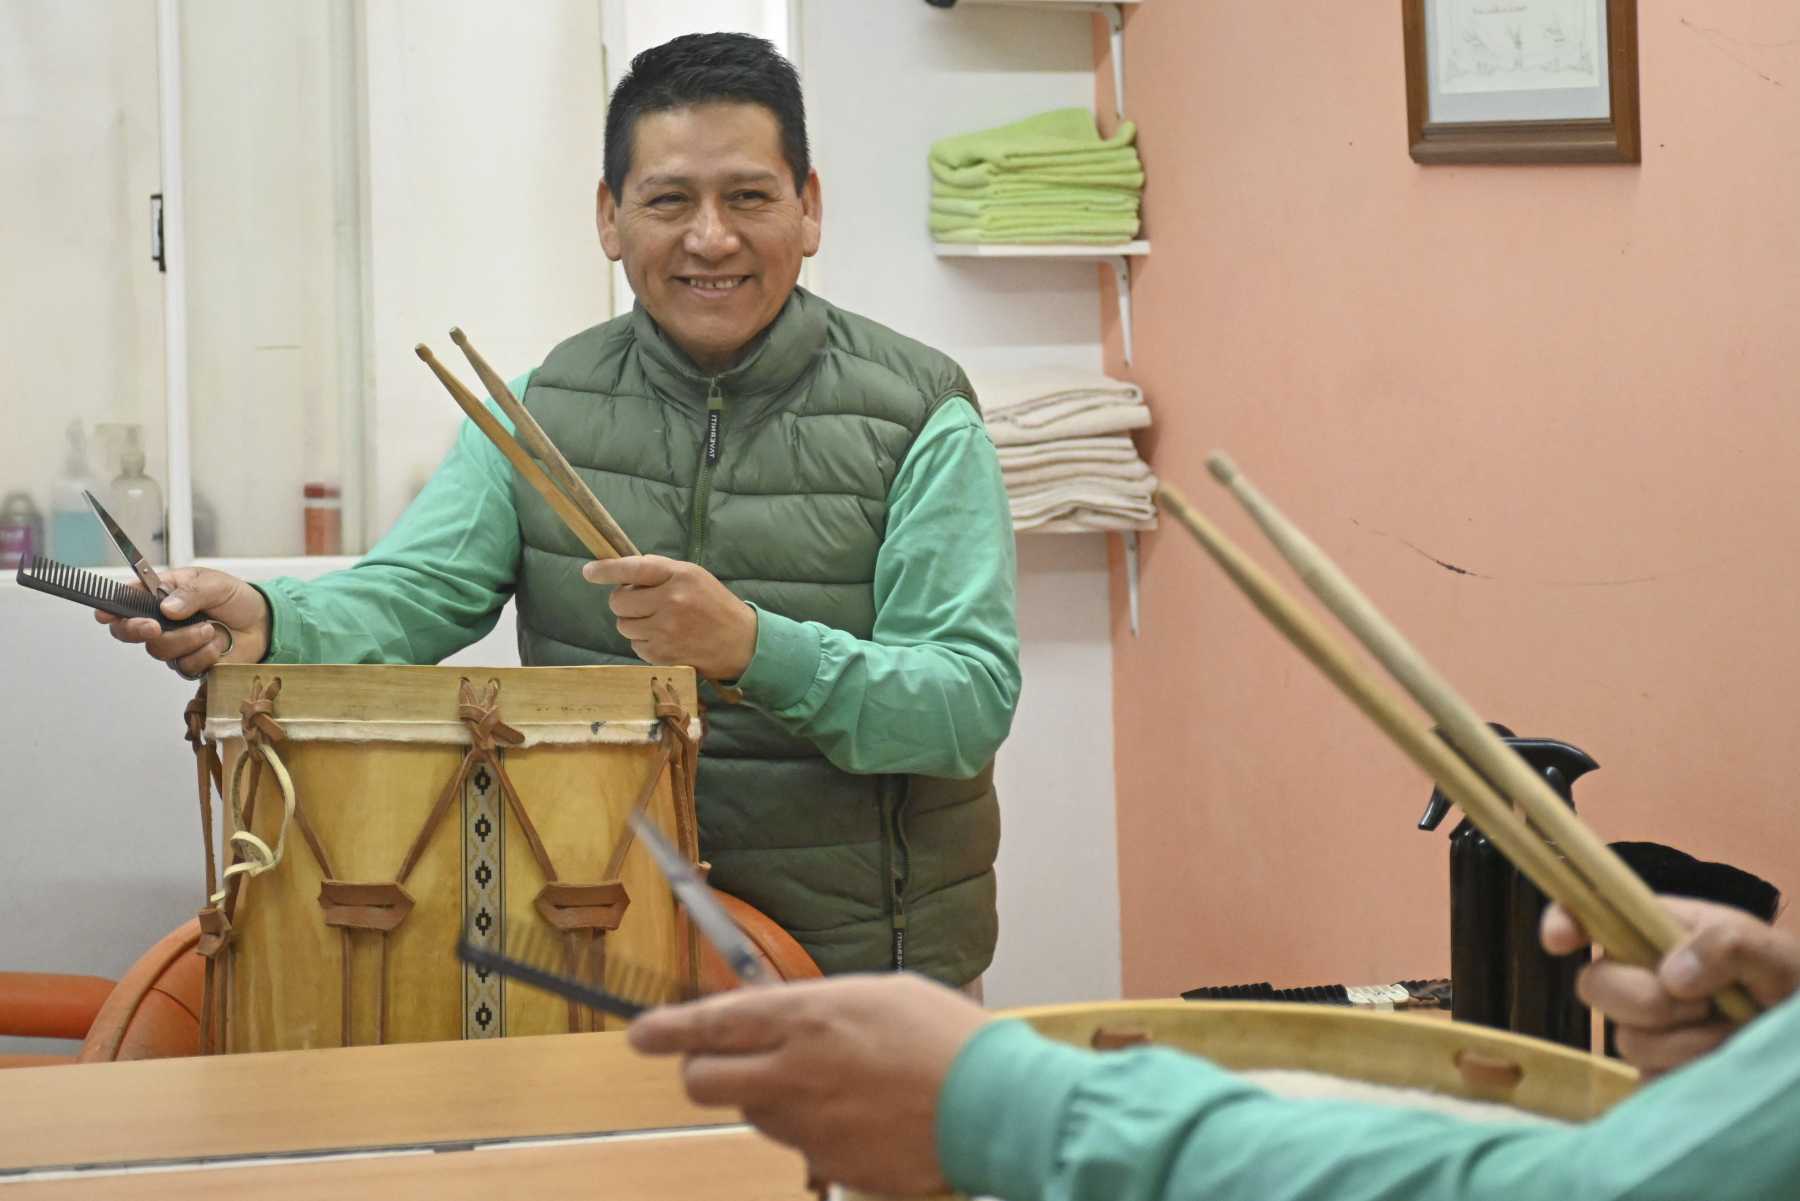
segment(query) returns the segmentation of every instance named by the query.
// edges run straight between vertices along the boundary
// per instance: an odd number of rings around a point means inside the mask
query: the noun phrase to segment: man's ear
[[[822,227],[822,194],[820,180],[817,170],[811,170],[800,193],[803,215],[802,242],[804,255],[809,258],[817,254],[821,243]]]
[[[616,262],[622,258],[622,243],[617,226],[617,202],[606,183],[603,179],[598,185],[596,197],[596,224],[602,249],[608,259]]]

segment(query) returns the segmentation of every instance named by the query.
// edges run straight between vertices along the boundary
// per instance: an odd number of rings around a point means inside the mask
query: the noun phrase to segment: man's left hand
[[[984,1011],[962,995],[908,973],[846,977],[729,992],[690,1004],[658,1009],[635,1020],[627,1035],[636,1051],[654,1055],[682,1054],[685,1091],[698,1104],[735,1106],[762,1133],[802,1151],[813,1179],[869,1191],[910,1196],[938,1192],[947,1187],[938,1162],[935,1130],[939,1096],[960,1049],[987,1020]]]
[[[699,565],[655,555],[640,555],[588,562],[581,574],[589,583],[615,585],[609,601],[620,633],[631,642],[635,654],[649,664],[688,664],[709,680],[734,681],[744,673],[755,650],[757,630],[756,611]]]

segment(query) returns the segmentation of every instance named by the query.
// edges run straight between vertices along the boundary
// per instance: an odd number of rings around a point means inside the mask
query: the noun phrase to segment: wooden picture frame
[[[1476,0],[1402,0],[1409,153],[1418,163],[1638,163],[1640,150],[1636,0],[1530,0],[1501,7]],[[1456,39],[1452,50],[1441,53],[1436,39],[1440,27]],[[1495,54],[1495,22],[1508,22],[1498,33],[1511,48]],[[1566,65],[1560,46],[1571,44],[1574,66]]]

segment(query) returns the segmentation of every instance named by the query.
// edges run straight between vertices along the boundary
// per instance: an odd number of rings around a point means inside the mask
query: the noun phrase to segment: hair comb
[[[124,618],[147,618],[158,621],[165,631],[185,627],[207,619],[197,615],[177,620],[165,616],[156,597],[140,588],[126,585],[93,572],[74,567],[43,556],[37,556],[22,563],[16,573],[16,581],[23,586],[68,600]]]
[[[629,1020],[658,1005],[694,998],[694,992],[661,973],[610,955],[605,956],[601,982],[582,979],[569,971],[570,959],[566,943],[560,937],[543,931],[528,933],[521,938],[509,938],[506,952],[481,945],[465,930],[457,945],[458,958],[470,965],[491,970],[508,979],[555,994],[601,1012]]]

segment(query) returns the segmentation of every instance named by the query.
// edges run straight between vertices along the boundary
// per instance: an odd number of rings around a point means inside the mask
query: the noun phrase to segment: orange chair
[[[190,920],[160,941],[116,983],[101,977],[0,971],[0,1035],[81,1041],[75,1055],[0,1055],[0,1068],[186,1056],[198,1054],[204,959],[194,951],[199,937],[197,920]],[[820,977],[818,966],[790,934],[759,911],[726,893],[717,895],[775,976],[788,981]],[[702,941],[699,977],[701,992],[712,993],[736,987],[737,981],[710,945]]]
[[[43,1066],[60,1063],[99,1062],[192,1055],[198,1052],[204,961],[194,950],[199,937],[197,921],[189,920],[145,953],[117,983],[98,977],[0,971],[0,1035],[77,1040],[81,1045],[74,1055],[0,1055],[0,1067]]]

